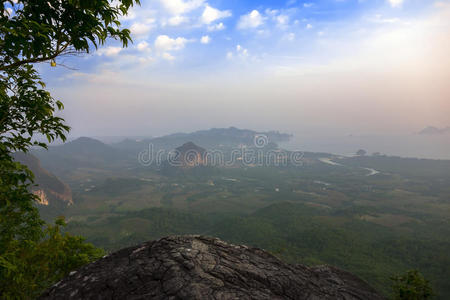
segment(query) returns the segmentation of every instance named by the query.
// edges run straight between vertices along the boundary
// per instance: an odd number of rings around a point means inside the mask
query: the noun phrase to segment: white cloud
[[[140,51],[148,51],[150,50],[149,45],[146,41],[142,41],[144,42],[140,42],[137,46],[137,49]]]
[[[236,47],[236,51],[239,57],[244,58],[248,57],[249,56],[248,51],[249,50],[244,48],[240,45],[237,45]]]
[[[135,19],[137,16],[137,15],[134,8],[130,8],[127,13],[126,15],[122,15],[120,18],[120,21],[127,21]]]
[[[202,0],[190,0],[186,1],[180,0],[159,0],[162,4],[168,11],[174,15],[181,15],[189,12],[201,7],[204,3],[206,1]]]
[[[164,35],[160,35],[156,38],[155,43],[155,47],[158,51],[163,52],[180,50],[184,48],[186,43],[187,43],[187,39],[183,38],[184,37],[179,37],[175,39],[168,37],[170,36]]]
[[[218,24],[215,24],[208,26],[208,31],[220,31],[225,29],[226,27],[222,22]]]
[[[314,27],[310,24],[307,24],[306,27],[306,29],[311,29]]]
[[[176,60],[174,59],[176,58],[169,53],[165,52],[162,54],[162,58],[166,60],[171,61]]]
[[[313,6],[313,3],[305,3],[302,5],[306,8],[309,8]]]
[[[227,10],[221,11],[217,9],[212,7],[207,4],[202,14],[201,18],[201,22],[205,24],[210,24],[215,21],[221,19],[229,17],[233,16],[232,15],[231,11]]]
[[[399,7],[403,4],[404,0],[388,0],[388,1],[392,7]]]
[[[289,33],[283,37],[285,38],[285,39],[289,41],[294,41],[295,39],[295,33]]]
[[[378,14],[373,18],[367,20],[370,22],[383,24],[387,24],[400,23],[401,21],[401,19],[397,18],[384,18],[382,15]]]
[[[186,23],[188,20],[188,18],[184,16],[178,15],[169,18],[168,23],[170,26],[178,26],[182,24],[182,23]]]
[[[132,24],[130,27],[130,30],[132,34],[138,37],[140,37],[144,36],[150,32],[150,31],[154,26],[154,24],[152,24],[156,21],[153,19],[148,19],[143,23],[137,22]]]
[[[154,58],[152,57],[141,57],[139,58],[138,59],[139,63],[142,64],[146,64],[150,63],[154,61]]]
[[[107,48],[102,48],[97,51],[97,55],[102,56],[106,56],[110,57],[111,56],[115,56],[119,54],[123,49],[124,48],[118,47],[105,47]]]
[[[238,28],[241,29],[256,28],[260,26],[264,23],[264,17],[260,14],[258,10],[253,10],[253,11],[246,15],[241,16],[241,17],[238,24]]]
[[[286,26],[289,22],[289,18],[290,20],[289,16],[285,15],[279,15],[276,17],[276,21],[279,26]]]
[[[206,35],[207,36],[202,36],[201,40],[199,41],[203,44],[209,44],[211,42],[211,38],[210,37]]]

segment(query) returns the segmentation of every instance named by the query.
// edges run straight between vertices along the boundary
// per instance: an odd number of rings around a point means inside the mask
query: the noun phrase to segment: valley
[[[238,163],[231,166],[211,166],[207,165],[175,167],[165,164],[142,165],[137,156],[151,144],[157,149],[169,151],[188,142],[192,142],[208,151],[221,150],[227,158],[233,150],[243,146],[256,149],[283,151],[276,146],[276,134],[264,148],[252,147],[254,133],[233,128],[170,136],[143,141],[126,141],[107,145],[93,139],[82,138],[63,145],[33,152],[44,167],[70,186],[74,205],[62,205],[55,203],[40,207],[42,215],[49,220],[59,215],[66,215],[68,232],[84,236],[95,245],[111,251],[172,234],[199,234],[218,237],[230,242],[247,244],[265,249],[288,262],[313,265],[332,264],[356,274],[387,295],[390,289],[390,277],[411,269],[419,269],[431,282],[442,300],[450,295],[450,245],[450,161],[418,159],[382,156],[357,156],[347,157],[324,153],[302,152],[301,164],[249,166]]]

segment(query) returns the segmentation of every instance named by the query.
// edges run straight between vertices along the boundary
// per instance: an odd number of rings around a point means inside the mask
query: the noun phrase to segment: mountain
[[[32,188],[33,193],[39,196],[40,200],[39,203],[46,206],[51,205],[59,205],[64,204],[65,206],[73,204],[72,196],[72,192],[69,186],[63,182],[57,177],[42,167],[39,160],[33,155],[18,152],[14,154],[15,160],[25,165],[34,173],[37,186]]]
[[[92,138],[82,137],[72,141],[61,145],[49,147],[48,150],[39,149],[32,152],[36,157],[38,157],[44,167],[50,170],[58,175],[62,175],[68,172],[72,172],[78,168],[104,168],[108,169],[112,166],[119,164],[124,164],[129,158],[126,153],[112,147]]]
[[[177,148],[176,149],[177,156],[175,159],[175,164],[176,163],[183,167],[193,167],[202,165],[206,165],[206,155],[207,151],[205,149],[198,146],[191,142],[188,142]]]
[[[450,134],[450,127],[442,128],[437,128],[432,126],[428,126],[419,132],[419,134],[425,135],[429,135],[446,134]]]
[[[138,152],[148,149],[150,143],[152,145],[157,149],[163,149],[170,150],[174,149],[179,145],[190,142],[203,146],[208,149],[213,149],[223,147],[236,147],[241,144],[248,145],[254,145],[255,141],[255,137],[264,136],[264,143],[277,143],[287,141],[293,136],[275,131],[260,132],[244,129],[240,129],[233,127],[227,128],[214,128],[207,130],[203,130],[190,133],[177,133],[151,139],[137,140],[128,139],[112,145],[114,147],[118,149],[127,150]]]
[[[199,236],[172,236],[118,251],[80,269],[56,284],[43,294],[39,299],[325,299],[364,299],[373,300],[385,299],[366,283],[352,274],[330,266],[308,267],[301,265],[287,265],[267,252],[260,249],[228,244],[218,239]]]

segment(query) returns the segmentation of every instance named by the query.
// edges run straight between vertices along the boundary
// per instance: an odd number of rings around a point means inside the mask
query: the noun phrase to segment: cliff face
[[[33,155],[18,152],[14,154],[15,160],[27,166],[32,171],[35,176],[35,182],[37,186],[32,187],[32,192],[39,197],[38,204],[47,206],[53,204],[56,202],[62,203],[65,205],[73,205],[72,194],[70,187],[54,175],[46,170],[42,167],[39,160]]]
[[[177,160],[178,165],[186,168],[200,166],[208,164],[206,160],[206,155],[207,151],[205,149],[198,146],[191,142],[188,142],[177,148],[176,147],[176,151],[178,155]]]
[[[82,268],[56,284],[41,296],[40,299],[318,299],[385,299],[364,282],[351,274],[329,266],[311,268],[299,265],[287,265],[263,250],[241,246],[231,245],[217,239],[198,236],[174,236],[150,242],[134,247],[121,250]]]

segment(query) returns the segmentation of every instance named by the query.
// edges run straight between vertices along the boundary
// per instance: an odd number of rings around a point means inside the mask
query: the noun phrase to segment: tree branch
[[[46,57],[38,57],[29,59],[21,60],[11,64],[7,65],[0,66],[0,71],[4,71],[8,69],[15,68],[25,64],[36,63],[44,62],[50,60],[54,59],[60,55],[64,53],[64,52],[68,47],[70,43],[66,43],[61,49],[57,49],[53,55]]]

